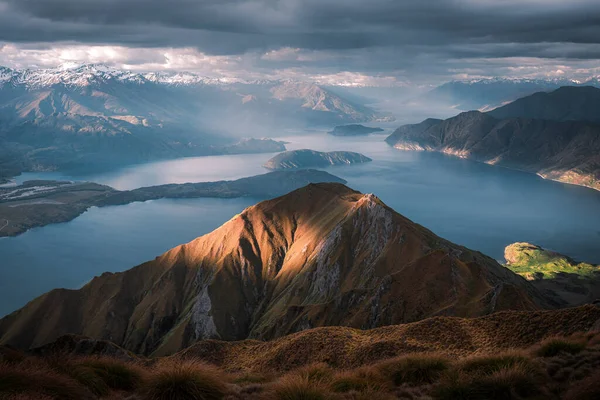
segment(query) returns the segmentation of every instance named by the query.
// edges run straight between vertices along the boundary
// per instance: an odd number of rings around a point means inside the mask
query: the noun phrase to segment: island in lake
[[[291,169],[310,168],[318,168],[336,165],[363,163],[372,161],[372,159],[360,153],[345,151],[322,152],[306,149],[289,151],[278,154],[266,162],[263,166],[268,169],[275,170]]]
[[[366,135],[377,132],[383,132],[384,130],[380,128],[374,127],[369,127],[359,124],[351,124],[347,125],[336,126],[333,130],[327,133],[336,136],[355,136]]]
[[[332,182],[347,183],[343,179],[323,171],[307,169],[295,171],[277,171],[232,181],[224,181],[160,185],[124,191],[120,191],[108,186],[90,182],[52,181],[44,180],[28,181],[18,186],[7,188],[0,188],[0,236],[15,236],[35,227],[41,227],[49,224],[69,221],[77,217],[93,206],[99,207],[166,198],[198,198],[203,197],[232,198],[248,196],[262,198],[276,197],[312,183]]]

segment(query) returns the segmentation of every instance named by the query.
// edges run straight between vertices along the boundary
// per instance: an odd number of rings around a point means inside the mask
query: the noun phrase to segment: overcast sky
[[[52,67],[67,62],[102,62],[118,67],[139,70],[187,70],[214,77],[231,76],[246,78],[281,77],[319,80],[325,82],[357,82],[381,85],[437,83],[451,79],[500,76],[523,77],[567,77],[580,79],[600,74],[600,0],[0,0],[0,65],[18,68]]]

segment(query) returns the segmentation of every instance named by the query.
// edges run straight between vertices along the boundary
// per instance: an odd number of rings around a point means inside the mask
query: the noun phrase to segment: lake
[[[366,193],[374,193],[395,210],[447,239],[502,260],[504,246],[517,241],[528,241],[587,262],[600,263],[600,191],[545,180],[535,175],[434,153],[397,151],[383,142],[386,134],[355,138],[333,137],[321,132],[307,134],[299,132],[278,139],[289,141],[288,149],[341,150],[358,151],[374,159],[371,163],[327,168],[328,172],[346,179],[350,187]],[[34,229],[18,237],[0,239],[0,316],[11,312],[36,296],[55,287],[76,288],[105,271],[121,271],[153,258],[172,247],[209,232],[260,199],[205,199],[161,200],[104,208],[93,208],[73,221]],[[31,179],[89,180],[124,189],[161,184],[232,179],[268,172],[260,166],[274,154],[255,154],[190,158],[137,165],[107,173],[88,175],[75,175],[64,173],[27,173],[17,178],[19,182]]]

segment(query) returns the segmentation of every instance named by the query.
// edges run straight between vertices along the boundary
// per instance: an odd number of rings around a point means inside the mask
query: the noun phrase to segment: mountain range
[[[446,241],[390,209],[374,195],[362,194],[337,183],[312,184],[283,196],[248,208],[213,232],[170,250],[154,260],[121,273],[103,273],[78,290],[55,289],[0,320],[0,343],[25,348],[47,344],[67,332],[111,341],[136,353],[159,355],[172,354],[202,339],[242,340],[247,338],[271,339],[314,327],[336,325],[365,329],[415,321],[434,316],[476,317],[503,310],[534,310],[557,306],[529,282],[485,255]]]
[[[445,120],[428,119],[420,123],[402,126],[385,140],[397,149],[437,151],[483,162],[536,173],[545,178],[600,189],[600,128],[597,108],[600,103],[600,89],[592,87],[562,87],[550,93],[538,93],[528,96],[486,113],[475,111],[466,112]]]
[[[434,88],[423,95],[420,100],[436,104],[443,103],[452,105],[455,109],[465,111],[474,109],[484,111],[490,110],[506,104],[522,97],[539,92],[550,92],[565,86],[589,86],[600,87],[600,81],[596,76],[583,81],[562,78],[546,79],[522,79],[494,78],[450,81]]]
[[[22,171],[85,168],[109,169],[116,166],[160,159],[224,153],[220,147],[266,129],[375,120],[386,117],[365,106],[345,99],[329,89],[310,83],[290,81],[230,81],[207,79],[191,74],[148,73],[140,74],[96,64],[38,70],[16,70],[0,67],[0,178],[14,175]]]

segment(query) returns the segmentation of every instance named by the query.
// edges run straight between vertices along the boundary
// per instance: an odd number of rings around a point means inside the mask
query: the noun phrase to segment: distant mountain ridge
[[[511,118],[525,118],[540,119],[560,121],[584,121],[600,123],[600,89],[592,86],[565,86],[551,92],[539,92],[526,97],[521,98],[501,107],[488,112],[488,114],[496,118],[502,119]]]
[[[583,81],[562,78],[548,79],[518,79],[498,78],[463,80],[450,81],[434,88],[423,96],[424,100],[436,103],[447,103],[453,105],[457,110],[462,111],[477,109],[483,111],[487,111],[502,106],[519,98],[539,92],[549,92],[564,86],[589,86],[600,87],[600,82],[596,76]]]
[[[17,70],[0,67],[0,179],[22,171],[77,168],[83,165],[100,169],[160,159],[216,154],[216,148],[234,142],[236,137],[248,137],[247,131],[264,129],[375,120],[386,117],[365,106],[348,100],[326,88],[311,83],[288,81],[266,81],[216,80],[185,73],[151,73],[143,74],[115,69],[101,64],[92,64],[51,69]]]
[[[54,290],[30,302],[23,308],[0,320],[0,343],[28,348],[50,343],[67,332],[108,340],[137,353],[159,355],[172,354],[202,339],[238,340],[248,338],[269,339],[315,327],[337,325],[364,329],[419,320],[436,315],[479,316],[502,310],[532,310],[551,306],[533,286],[490,258],[445,240],[393,211],[372,194],[363,195],[340,184],[325,183],[309,185],[283,196],[248,208],[213,232],[171,250],[151,261],[122,273],[105,273],[78,290]]]
[[[496,110],[486,113],[475,111],[466,112],[445,120],[429,119],[417,124],[401,126],[385,140],[397,149],[436,151],[497,165],[533,172],[545,178],[600,189],[600,127],[597,123],[598,117],[595,111],[600,103],[600,90],[592,87],[568,87],[547,94],[542,93],[523,98]],[[503,116],[503,120],[494,117]]]

